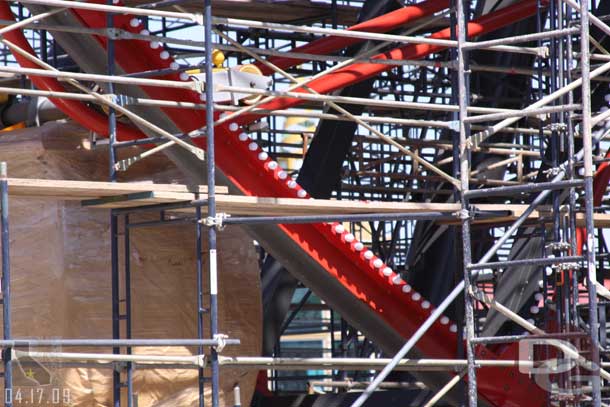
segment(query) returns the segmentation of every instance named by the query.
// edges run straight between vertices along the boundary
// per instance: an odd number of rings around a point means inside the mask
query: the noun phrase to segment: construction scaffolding
[[[610,404],[607,323],[609,253],[604,230],[610,226],[606,205],[610,166],[607,152],[610,113],[606,91],[610,77],[608,5],[573,0],[467,1],[302,1],[274,4],[207,0],[115,1],[20,0],[0,3],[2,57],[0,94],[8,95],[1,116],[3,127],[69,118],[90,131],[93,148],[108,148],[109,182],[9,178],[12,162],[0,165],[4,390],[5,406],[13,406],[12,366],[15,361],[39,358],[113,370],[113,406],[134,406],[134,370],[170,367],[198,370],[198,406],[203,406],[208,381],[212,407],[221,406],[220,381],[223,369],[271,371],[264,386],[279,395],[281,380],[308,381],[310,388],[361,389],[349,405],[361,407],[382,388],[424,393],[426,405],[602,406]],[[15,337],[11,330],[11,282],[9,196],[79,201],[84,207],[108,209],[111,241],[112,339],[31,339]],[[131,230],[166,227],[194,228],[197,295],[197,338],[140,339],[132,336]],[[305,286],[306,292],[267,336],[262,357],[223,357],[225,345],[239,347],[240,338],[227,337],[219,323],[217,239],[232,225],[243,227],[258,244],[262,273],[286,271],[292,291]],[[168,156],[193,185],[117,183],[118,174],[161,155]],[[302,333],[330,336],[328,348],[315,357],[285,357],[281,338]],[[197,348],[190,356],[131,354],[135,346]],[[294,329],[296,317],[316,305],[329,317]],[[111,353],[40,351],[53,346],[113,348]],[[391,372],[410,373],[393,380]],[[155,221],[138,216],[155,213]],[[281,376],[286,370],[304,375]],[[241,402],[236,384],[235,406]],[[209,296],[203,290],[206,273]]]

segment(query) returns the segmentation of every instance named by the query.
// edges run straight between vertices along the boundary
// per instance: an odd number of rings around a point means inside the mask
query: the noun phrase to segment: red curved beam
[[[69,100],[60,98],[49,98],[57,107],[74,120],[84,127],[104,136],[108,136],[108,121],[107,117],[88,107],[80,101]],[[67,92],[64,87],[56,78],[30,76],[30,79],[37,88],[51,91],[62,92]],[[20,30],[13,30],[3,35],[6,39],[33,55],[36,54]],[[117,128],[118,132],[117,137],[121,139],[132,139],[145,137],[141,132],[131,127],[119,123]],[[42,68],[18,53],[13,54],[20,66],[27,68],[39,69]],[[2,1],[0,4],[0,18],[13,20],[14,18],[8,2]]]
[[[355,25],[346,29],[349,31],[359,31],[381,33],[385,33],[404,25],[424,17],[428,16],[445,9],[450,6],[450,1],[446,0],[429,0],[424,2],[407,6],[386,14]],[[313,41],[308,44],[292,49],[291,52],[321,55],[327,55],[344,48],[363,41],[363,39],[331,36]],[[282,69],[286,69],[307,61],[308,60],[288,57],[270,57],[269,61]],[[262,71],[266,75],[274,73],[269,67],[261,63],[256,64]]]
[[[385,64],[356,63],[330,73],[316,80],[309,82],[308,86],[319,93],[327,94],[375,76],[394,68],[393,66]],[[467,33],[470,38],[491,32],[533,15],[536,11],[537,5],[536,1],[529,0],[518,3],[472,21],[468,25]],[[372,58],[386,61],[391,60],[417,60],[429,55],[446,49],[447,47],[439,45],[421,44],[412,44],[373,56]],[[277,98],[259,107],[263,109],[275,110],[280,109],[286,109],[302,103],[302,100],[294,98]],[[432,34],[429,38],[446,40],[451,38],[451,29],[447,28]],[[259,116],[251,114],[238,119],[240,124],[245,124],[254,120]],[[308,93],[307,89],[299,88],[293,92]],[[541,2],[546,5],[547,0]]]
[[[339,225],[318,224],[314,225],[279,225],[281,229],[359,300],[364,302],[400,334],[409,338],[434,308],[396,274]],[[245,134],[241,133],[238,121],[218,126],[216,149],[219,167],[244,194],[262,196],[307,197],[306,193]],[[479,393],[492,404],[498,406],[543,406],[547,396],[528,379],[515,373],[515,369],[483,368],[479,377]],[[137,72],[168,67],[171,61],[161,54],[162,49],[152,49],[146,42],[122,40],[115,43],[118,62],[126,72]],[[445,317],[435,323],[416,347],[425,354],[435,357],[448,358],[455,357],[458,341],[456,333]],[[535,0],[530,0],[502,10],[470,24],[471,33],[479,34],[491,31],[533,14],[535,10]],[[188,131],[202,126],[204,120],[202,112],[180,109],[164,109],[181,130]],[[183,101],[198,101],[198,95],[185,91],[147,87],[150,96]],[[105,27],[105,14],[73,10],[88,27]],[[415,49],[420,57],[443,49],[420,44],[391,51],[384,58],[407,56],[404,49]],[[380,65],[368,64],[355,64],[356,68],[364,70],[355,73],[341,72],[342,78],[354,81],[365,79],[361,74],[365,70],[368,77],[373,76]],[[481,347],[479,354],[490,359],[513,358],[515,347],[508,347],[497,353]],[[117,15],[115,21],[117,28],[138,32],[143,27],[132,27],[130,16]],[[204,139],[195,139],[198,145],[205,147]],[[105,38],[98,38],[99,43],[105,44]],[[49,84],[41,82],[43,89]],[[383,71],[391,67],[381,66]]]

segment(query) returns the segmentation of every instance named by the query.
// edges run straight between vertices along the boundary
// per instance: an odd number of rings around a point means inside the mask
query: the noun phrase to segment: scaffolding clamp
[[[466,220],[470,219],[475,216],[474,215],[473,211],[465,208],[458,211],[454,212],[454,215],[461,220]]]
[[[552,123],[544,127],[545,130],[548,130],[558,132],[565,132],[567,129],[567,125],[564,123]]]
[[[552,167],[545,171],[542,172],[549,177],[549,178],[554,177],[560,174],[564,170],[560,167]]]
[[[226,345],[226,339],[228,339],[228,335],[219,333],[214,335],[213,338],[218,341],[218,345],[214,347],[217,353],[221,353],[224,349]]]
[[[197,366],[201,368],[205,368],[207,363],[205,355],[201,354],[203,355],[197,355],[196,358],[197,361],[196,362]]]
[[[126,95],[122,94],[116,94],[115,97],[114,102],[123,107],[130,105],[136,104],[137,103],[137,99],[131,96]]]
[[[554,269],[556,272],[570,270],[579,270],[581,267],[578,263],[568,262],[564,263],[561,263],[552,265],[550,269]]]
[[[204,225],[208,227],[214,227],[218,230],[223,230],[225,226],[224,224],[224,220],[230,217],[230,215],[225,213],[218,213],[213,217],[209,216],[205,218],[200,220],[200,222]]]
[[[544,247],[548,250],[555,251],[564,251],[568,250],[572,247],[569,243],[562,241],[558,242],[551,242]]]
[[[547,46],[541,46],[535,48],[537,56],[541,58],[548,58],[550,54],[549,49]]]
[[[455,132],[459,132],[460,130],[460,121],[458,120],[452,120],[447,122],[448,126],[449,129],[455,131]]]
[[[106,33],[109,39],[116,40],[122,39],[125,38],[123,30],[115,28],[106,28]]]

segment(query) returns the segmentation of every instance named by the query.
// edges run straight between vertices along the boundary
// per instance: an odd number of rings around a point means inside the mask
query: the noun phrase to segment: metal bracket
[[[114,102],[119,105],[123,107],[131,105],[136,104],[136,98],[135,98],[131,96],[120,94],[116,94],[115,97]]]
[[[546,245],[545,249],[554,251],[555,250],[561,251],[568,250],[572,247],[569,243],[562,241],[558,242],[552,242]]]
[[[567,128],[566,124],[562,123],[552,123],[544,127],[545,130],[555,131],[560,132],[564,132],[568,129]]]
[[[204,355],[197,355],[197,365],[201,368],[205,368],[207,363],[206,356]]]
[[[126,38],[124,35],[124,31],[120,29],[114,28],[108,28],[105,30],[109,39],[116,40]]]
[[[449,129],[458,132],[460,129],[460,121],[458,120],[455,120],[451,121],[447,121]]]
[[[553,269],[557,271],[572,270],[578,270],[582,267],[577,263],[562,263],[558,264],[551,265],[551,269]]]
[[[562,170],[560,167],[552,167],[554,168],[549,168],[549,169],[543,172],[548,177],[550,178],[555,176],[559,174]]]
[[[208,227],[214,227],[218,230],[223,230],[225,226],[224,224],[224,220],[230,217],[230,215],[225,213],[217,213],[215,217],[211,217],[209,216],[201,220],[200,222],[204,225]]]
[[[213,338],[214,339],[218,341],[218,345],[214,347],[217,353],[221,353],[224,349],[226,345],[226,339],[228,339],[228,335],[219,333],[214,335]]]
[[[454,215],[461,220],[465,221],[474,217],[474,212],[469,209],[462,209],[460,210],[455,212]]]
[[[540,46],[542,47],[537,47],[536,50],[537,56],[541,57],[542,58],[548,58],[550,54],[549,49],[549,48],[545,46]]]

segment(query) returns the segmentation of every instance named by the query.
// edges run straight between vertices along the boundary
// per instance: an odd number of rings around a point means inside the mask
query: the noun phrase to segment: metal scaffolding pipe
[[[178,347],[211,346],[219,346],[221,341],[217,339],[23,339],[18,338],[14,339],[7,339],[0,341],[0,347],[31,347],[129,347]],[[240,339],[223,339],[222,345],[240,345]]]
[[[146,355],[126,354],[96,353],[81,353],[49,352],[26,351],[12,350],[12,360],[18,360],[22,358],[48,360],[75,360],[95,362],[95,361],[118,362],[150,362],[161,363],[165,362],[170,363],[184,363],[204,367],[205,365],[205,355],[185,356]]]
[[[251,369],[296,370],[383,370],[394,360],[386,358],[373,359],[367,358],[284,358],[262,357],[239,357],[219,356],[219,362],[222,367],[235,367]],[[421,369],[448,370],[453,371],[467,367],[468,361],[464,359],[398,359],[393,370],[404,371],[409,371]],[[535,362],[527,360],[493,360],[477,359],[476,364],[481,367],[502,367],[533,366]]]

